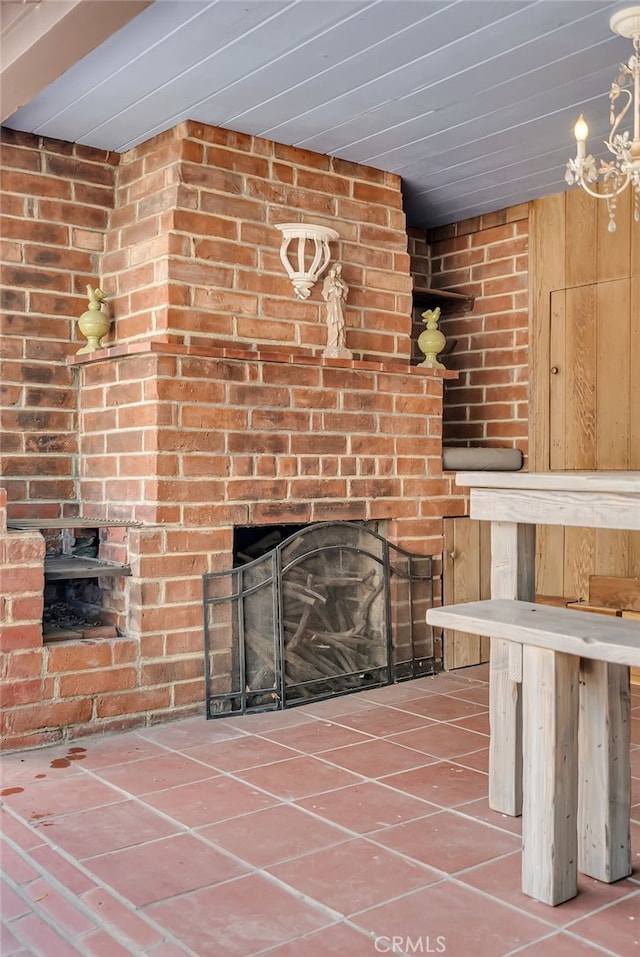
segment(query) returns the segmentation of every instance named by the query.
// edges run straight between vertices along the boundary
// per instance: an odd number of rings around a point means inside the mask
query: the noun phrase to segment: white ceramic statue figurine
[[[331,268],[323,283],[322,295],[327,304],[327,315],[328,337],[327,345],[323,353],[323,357],[332,358],[353,358],[351,351],[345,345],[346,324],[345,317],[345,305],[349,289],[342,276],[342,267],[341,263],[335,263]]]

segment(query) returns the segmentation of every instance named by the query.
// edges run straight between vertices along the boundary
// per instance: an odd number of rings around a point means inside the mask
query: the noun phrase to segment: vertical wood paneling
[[[443,598],[445,604],[473,601],[490,596],[489,572],[490,568],[489,545],[490,523],[479,522],[465,517],[460,518],[444,519],[444,530]],[[444,641],[444,665],[446,670],[468,666],[488,660],[488,640],[479,636],[447,629]]]
[[[631,242],[630,271],[631,286],[630,293],[630,360],[632,372],[630,386],[630,404],[631,408],[630,423],[630,469],[635,470],[640,469],[640,223],[631,222]]]
[[[569,596],[570,592],[565,588],[564,579],[565,568],[564,555],[564,527],[557,525],[539,527],[536,542],[536,593],[543,595]]]
[[[595,406],[597,427],[596,446],[596,461],[598,469],[629,469],[630,419],[630,363],[631,341],[630,298],[630,281],[628,277],[621,280],[600,283],[595,287],[597,299],[596,322],[597,339],[595,376],[596,380],[596,401]]]
[[[632,220],[630,227],[631,238],[630,271],[631,282],[630,331],[630,400],[629,469],[640,470],[640,223],[636,223]],[[640,532],[632,532],[629,536],[629,548],[628,573],[629,577],[640,577]]]
[[[598,216],[596,232],[597,270],[596,281],[601,282],[624,278],[630,276],[630,244],[629,240],[632,216],[631,204],[628,200],[630,196],[623,196],[617,205],[616,214],[616,229],[613,233],[608,231],[609,218],[606,203],[598,201],[592,204],[597,207]]]
[[[576,596],[581,600],[587,600],[589,575],[594,573],[596,549],[596,530],[571,527],[565,527],[564,532],[564,563],[565,567],[564,582],[564,594],[568,596]]]
[[[598,201],[589,196],[581,189],[565,192],[566,240],[564,248],[565,267],[564,286],[568,288],[594,283],[597,278],[597,245],[595,238],[597,233],[598,211]]]
[[[611,530],[607,533],[603,530],[596,530],[595,565],[600,575],[608,575],[622,577],[626,577],[629,566],[629,541],[631,532],[619,530]]]
[[[531,391],[529,405],[529,459],[531,471],[545,471],[549,469],[549,401],[548,378],[550,347],[549,341],[550,331],[549,314],[551,290],[565,288],[565,194],[556,194],[543,200],[532,203],[530,207],[530,299]]]
[[[630,469],[631,367],[631,349],[632,351],[630,281],[628,277],[612,281],[600,282],[597,286],[597,363],[596,376],[597,442],[596,459],[598,469]],[[596,547],[595,560],[598,573],[625,577],[628,571],[630,532],[597,530],[596,535]],[[610,248],[603,242],[602,258],[599,262],[601,272],[606,269],[611,276],[617,267],[629,270],[629,244],[624,247],[615,237],[628,238],[621,230],[623,224],[621,216],[616,233],[606,235],[614,239]],[[627,211],[625,227],[628,235],[630,209],[624,203],[622,209]]]
[[[532,383],[530,468],[541,471],[549,469],[640,469],[640,227],[633,222],[630,191],[618,201],[617,230],[609,234],[606,205],[576,190],[531,204],[531,303]],[[596,573],[640,577],[640,533],[542,527],[538,535],[537,592],[588,597],[588,575]],[[546,422],[536,422],[537,415],[546,415]],[[549,370],[556,365],[560,370],[554,377]]]
[[[596,402],[597,298],[595,285],[587,285],[567,290],[567,301],[565,331],[566,390],[565,395],[565,469],[597,469],[596,435]]]
[[[550,355],[549,364],[549,423],[550,467],[552,469],[565,469],[566,404],[566,393],[568,378],[566,355],[566,290],[556,290],[551,293]]]
[[[453,584],[456,602],[460,601],[465,602],[477,600],[479,596],[479,523],[467,518],[456,518],[454,523]],[[479,662],[480,641],[479,636],[461,632],[453,632],[452,637],[454,667],[462,667]]]

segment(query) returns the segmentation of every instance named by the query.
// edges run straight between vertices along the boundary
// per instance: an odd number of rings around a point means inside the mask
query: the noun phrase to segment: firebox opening
[[[100,629],[99,637],[104,637],[104,628],[108,624],[105,620],[102,605],[102,592],[97,579],[75,579],[46,582],[44,591],[43,640],[47,642],[77,638],[98,637],[96,629]],[[113,628],[113,637],[117,631]]]
[[[54,534],[45,535],[46,542],[45,575],[43,618],[43,639],[45,643],[64,640],[117,637],[117,629],[109,619],[109,614],[105,608],[104,593],[100,580],[102,576],[109,577],[113,574],[127,574],[130,570],[99,560],[100,531],[98,527],[83,527],[66,528]]]
[[[336,521],[306,525],[237,529],[237,563],[232,570],[204,575],[205,672],[207,685],[207,717],[217,717],[232,713],[279,709],[434,672],[437,663],[433,635],[425,620],[425,611],[433,602],[433,557],[413,554],[392,544],[365,523]]]
[[[233,554],[233,566],[238,567],[259,558],[280,544],[292,535],[306,527],[300,524],[279,524],[275,525],[247,526],[235,526],[234,531]]]

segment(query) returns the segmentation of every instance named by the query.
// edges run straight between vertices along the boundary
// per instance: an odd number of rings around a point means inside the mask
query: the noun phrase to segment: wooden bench
[[[630,811],[630,708],[629,665],[640,665],[640,629],[637,622],[585,612],[578,615],[573,610],[508,599],[496,599],[428,609],[428,624],[499,638],[522,646],[523,857],[522,891],[552,906],[576,896],[578,870],[608,884],[631,874]],[[502,775],[505,769],[497,767],[491,773]]]

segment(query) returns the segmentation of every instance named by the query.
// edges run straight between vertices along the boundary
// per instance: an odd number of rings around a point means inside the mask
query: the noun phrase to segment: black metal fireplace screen
[[[304,527],[257,559],[225,572],[207,574],[203,577],[206,699],[207,718],[281,709],[332,696],[434,673],[440,661],[432,629],[425,622],[426,609],[433,604],[434,558],[407,552],[360,523],[328,522]]]

